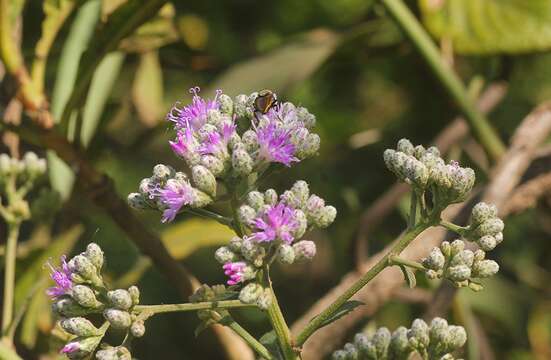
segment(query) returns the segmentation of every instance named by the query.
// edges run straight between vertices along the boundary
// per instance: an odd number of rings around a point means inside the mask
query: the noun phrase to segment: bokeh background
[[[173,134],[163,117],[175,101],[190,101],[189,88],[198,85],[203,96],[212,96],[217,88],[232,96],[268,88],[277,91],[279,98],[307,107],[317,118],[317,129],[322,139],[319,156],[273,175],[265,185],[283,190],[299,179],[307,179],[312,189],[338,208],[338,218],[330,228],[308,235],[318,243],[318,255],[312,264],[276,269],[274,282],[287,319],[291,323],[356,267],[361,216],[394,182],[393,175],[383,167],[382,152],[404,136],[416,143],[428,144],[461,112],[412,44],[381,5],[374,0],[171,1],[129,36],[125,36],[109,53],[85,52],[86,60],[99,61],[78,115],[69,122],[65,132],[93,165],[112,179],[117,192],[124,199],[157,162],[182,167],[167,145]],[[523,118],[535,107],[551,97],[551,6],[548,0],[419,0],[406,3],[433,37],[449,67],[453,67],[474,96],[493,85],[503,86],[504,96],[489,114],[492,125],[506,144]],[[90,240],[102,245],[107,257],[107,276],[117,285],[139,284],[143,304],[185,302],[103,209],[91,202],[80,187],[73,187],[72,171],[48,152],[21,139],[18,150],[33,150],[50,159],[51,172],[44,182],[54,189],[34,193],[33,221],[26,224],[22,232],[18,262],[16,298],[18,305],[29,303],[16,338],[18,350],[24,359],[54,359],[62,342],[49,335],[53,325],[48,299],[43,295],[48,275],[43,263],[62,254],[79,252]],[[530,208],[506,219],[505,241],[491,256],[502,265],[499,275],[487,281],[485,291],[475,294],[463,289],[454,299],[447,318],[464,326],[469,316],[467,329],[471,337],[465,349],[465,359],[551,359],[551,216],[549,192]],[[49,53],[44,85],[54,120],[58,119],[74,86],[81,54],[102,39],[95,38],[110,21],[119,21],[123,27],[125,17],[113,19],[124,0],[52,1],[12,1],[23,9],[15,18],[24,59],[30,63],[45,30],[60,26]],[[145,225],[160,235],[172,255],[184,264],[201,282],[212,284],[224,282],[223,273],[213,258],[214,249],[229,240],[231,232],[218,224],[184,215],[169,225],[160,224],[158,212],[137,213]],[[193,336],[198,322],[194,314],[172,314],[148,320],[146,337],[134,341],[133,354],[140,359],[222,359],[207,335]],[[357,328],[406,325],[433,305],[431,295],[438,285],[419,278],[417,291],[409,297],[406,289],[388,300],[374,315],[357,324]],[[447,158],[459,159],[476,170],[481,187],[486,183],[493,163],[473,136],[467,136],[451,145]],[[406,195],[369,235],[369,254],[374,254],[395,238],[404,227]],[[239,311],[235,317],[259,337],[270,328],[266,318],[259,311]],[[13,77],[1,70],[0,109],[5,119],[17,88]],[[525,175],[525,180],[551,169],[545,146],[536,162]],[[14,136],[3,136],[2,151],[14,150]],[[37,283],[39,288],[30,301],[26,300]]]

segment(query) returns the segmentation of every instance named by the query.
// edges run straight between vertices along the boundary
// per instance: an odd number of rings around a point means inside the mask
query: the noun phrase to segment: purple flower
[[[72,279],[72,272],[69,267],[66,261],[66,257],[64,254],[61,258],[61,268],[59,269],[54,268],[49,262],[48,265],[51,270],[51,278],[57,285],[48,289],[47,290],[47,295],[53,298],[56,298],[69,293],[72,288],[73,284]]]
[[[205,99],[201,98],[198,94],[200,90],[199,86],[190,89],[190,93],[193,93],[192,103],[181,108],[179,103],[175,104],[167,116],[167,120],[174,122],[176,127],[180,129],[186,128],[190,128],[195,131],[199,130],[206,122],[208,111],[213,109],[218,110],[220,106],[218,101],[218,97],[221,93],[221,90],[217,90],[213,100]]]
[[[246,266],[246,262],[233,262],[229,263],[223,264],[223,268],[225,275],[229,276],[229,280],[227,282],[228,285],[235,285],[245,280],[244,277],[244,273]]]
[[[277,240],[281,240],[290,245],[294,240],[292,232],[298,228],[299,224],[294,217],[294,209],[280,202],[277,204],[272,206],[258,217],[253,220],[252,223],[256,230],[251,236],[250,239],[259,242],[268,242]]]
[[[291,141],[290,130],[284,128],[278,125],[274,122],[270,122],[265,126],[257,128],[256,130],[259,147],[258,154],[258,158],[270,162],[278,162],[288,166],[293,162],[299,160],[294,156],[295,148]]]
[[[180,131],[178,131],[176,141],[169,141],[171,147],[174,152],[178,155],[185,158],[189,158],[192,156],[198,145],[197,141],[194,137],[193,130],[189,128],[185,128]]]
[[[77,342],[68,342],[60,351],[60,353],[67,354],[73,353],[79,351],[80,349],[80,344]]]
[[[225,123],[222,127],[222,131],[220,132],[214,131],[208,134],[206,138],[203,142],[198,149],[198,151],[201,155],[205,155],[210,154],[219,157],[221,157],[227,153],[227,146],[230,140],[236,129],[236,125],[233,123]]]
[[[186,181],[179,181],[172,179],[167,181],[165,188],[158,190],[159,200],[168,207],[163,211],[162,222],[172,222],[182,207],[191,203],[196,199],[195,189]]]

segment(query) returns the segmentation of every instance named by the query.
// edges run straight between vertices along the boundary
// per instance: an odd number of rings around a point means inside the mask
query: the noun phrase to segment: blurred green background
[[[92,163],[111,177],[120,196],[125,198],[157,162],[182,167],[167,145],[173,134],[163,117],[174,101],[189,101],[188,88],[199,85],[204,96],[211,96],[218,87],[231,96],[267,88],[275,90],[281,98],[306,107],[317,116],[317,129],[323,141],[319,156],[276,174],[266,185],[282,191],[300,178],[310,181],[311,189],[339,209],[337,220],[328,230],[309,234],[318,243],[318,255],[312,264],[275,270],[276,293],[290,323],[355,267],[354,245],[361,213],[393,183],[393,176],[383,167],[382,152],[402,137],[427,145],[460,112],[417,51],[380,4],[369,0],[231,1],[172,1],[107,54],[86,53],[87,61],[98,61],[80,116],[81,127],[68,126],[68,136],[83,149]],[[551,96],[551,9],[549,0],[419,0],[406,3],[424,24],[466,85],[476,79],[484,85],[504,81],[508,88],[505,97],[489,116],[500,137],[507,141],[526,113]],[[465,306],[478,318],[490,349],[490,355],[468,345],[465,359],[551,359],[551,216],[549,196],[532,209],[506,219],[505,243],[491,255],[502,265],[498,277],[487,282],[487,289],[475,296],[465,289],[454,308]],[[43,192],[36,194],[33,223],[27,223],[21,236],[16,299],[20,306],[35,283],[48,276],[42,264],[64,252],[80,252],[90,240],[101,244],[107,255],[107,274],[114,284],[139,283],[143,304],[184,302],[158,271],[150,267],[127,237],[104,212],[71,187],[69,170],[58,162],[51,164],[50,184],[62,197]],[[51,1],[12,1],[23,10],[17,18],[24,58],[30,63],[45,29],[61,26],[49,53],[44,82],[54,119],[58,119],[72,90],[81,53],[93,45],[101,31],[113,19],[124,25],[124,18],[112,19],[114,12],[125,0]],[[232,236],[226,229],[212,222],[181,216],[172,224],[161,226],[157,212],[138,213],[141,220],[161,235],[172,254],[182,261],[202,282],[212,284],[224,282],[223,273],[213,258],[213,250]],[[134,341],[133,355],[141,359],[215,359],[206,334],[196,339],[192,333],[198,323],[195,314],[174,314],[148,320],[146,337]],[[24,359],[53,359],[62,342],[49,335],[52,325],[48,302],[42,291],[48,284],[39,282],[40,291],[30,301],[16,338],[19,352]],[[393,299],[357,328],[375,324],[394,328],[422,315],[429,303],[409,304]],[[480,185],[486,182],[489,161],[471,137],[453,145],[449,155],[476,169]],[[396,237],[405,225],[401,205],[370,235],[369,248],[371,255]],[[258,337],[270,328],[266,318],[258,311],[240,311],[236,317]],[[0,91],[2,113],[16,91],[13,79],[4,73]],[[21,150],[31,149],[45,156],[45,150],[21,143]],[[432,292],[434,285],[420,280],[420,287]],[[550,162],[541,161],[540,168],[549,170]]]

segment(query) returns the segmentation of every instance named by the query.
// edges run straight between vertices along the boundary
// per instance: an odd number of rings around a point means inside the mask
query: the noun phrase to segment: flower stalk
[[[17,243],[19,234],[20,224],[19,222],[13,222],[8,224],[8,235],[6,248],[5,261],[4,288],[2,319],[2,333],[5,333],[11,324],[13,316],[14,298],[15,272]]]
[[[202,302],[194,303],[172,304],[148,305],[138,305],[134,307],[134,312],[152,315],[163,313],[179,312],[203,310],[214,309],[227,309],[234,308],[253,307],[255,304],[246,304],[238,300],[227,300],[223,301]]]

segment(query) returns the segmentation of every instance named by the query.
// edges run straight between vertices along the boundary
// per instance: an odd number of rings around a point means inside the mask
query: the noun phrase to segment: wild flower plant
[[[129,340],[144,335],[146,319],[158,313],[196,310],[201,321],[198,331],[216,323],[227,326],[237,333],[264,359],[299,359],[302,345],[315,331],[351,311],[359,303],[348,300],[386,267],[399,266],[409,280],[412,270],[423,271],[429,279],[443,278],[460,287],[482,290],[481,279],[494,275],[499,267],[494,261],[485,259],[487,253],[503,240],[503,223],[498,217],[495,207],[481,203],[475,206],[468,226],[462,227],[441,219],[442,211],[450,205],[466,200],[475,182],[475,172],[453,161],[446,164],[435,147],[414,146],[406,139],[399,140],[397,148],[385,150],[384,160],[388,168],[401,180],[411,185],[411,205],[407,229],[387,254],[295,336],[291,334],[273,290],[270,272],[274,260],[284,265],[312,260],[317,252],[315,243],[304,238],[313,228],[325,228],[334,221],[337,211],[322,198],[312,193],[306,181],[297,181],[291,188],[280,193],[273,189],[261,189],[261,181],[277,167],[290,167],[317,153],[321,140],[313,130],[317,119],[305,109],[286,102],[260,110],[256,105],[259,94],[239,95],[233,99],[218,90],[211,100],[200,97],[198,88],[192,88],[192,103],[188,105],[175,104],[166,118],[174,126],[175,138],[170,143],[174,153],[182,159],[189,171],[178,171],[167,165],[155,165],[152,176],[141,180],[138,191],[127,196],[129,204],[136,209],[153,209],[161,211],[161,222],[170,222],[183,212],[213,219],[233,229],[236,235],[213,254],[228,278],[226,285],[201,285],[190,298],[190,304],[140,305],[138,288],[110,290],[100,274],[104,255],[97,245],[91,243],[85,252],[66,262],[63,257],[60,269],[54,269],[51,275],[57,285],[48,291],[54,300],[54,311],[62,317],[60,326],[75,337],[61,350],[71,358],[78,359],[95,353],[96,359],[130,359]],[[342,350],[335,352],[334,359],[406,359],[415,351],[424,359],[448,360],[466,341],[465,330],[459,326],[449,326],[445,320],[437,318],[428,325],[422,320],[415,320],[410,329],[400,327],[392,333],[383,327],[370,337],[360,334]],[[478,250],[467,249],[463,239],[443,243],[419,262],[401,258],[400,253],[422,232],[432,226],[443,226],[479,246]],[[264,310],[274,330],[258,341],[233,319],[227,309],[250,306]],[[121,344],[114,347],[100,343],[109,327],[125,330],[127,335]],[[232,214],[220,214],[207,207],[217,202],[229,202]],[[96,326],[85,316],[103,313],[104,324]]]

